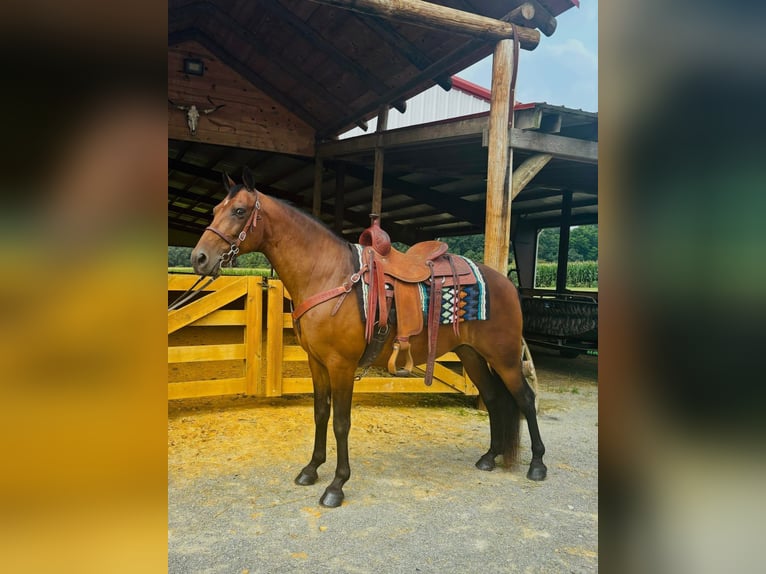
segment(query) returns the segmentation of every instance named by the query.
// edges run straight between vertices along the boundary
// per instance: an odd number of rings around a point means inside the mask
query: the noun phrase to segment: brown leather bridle
[[[210,231],[214,233],[230,245],[230,250],[220,256],[220,267],[227,266],[227,264],[233,265],[234,260],[239,252],[239,246],[246,238],[248,232],[256,228],[258,219],[260,219],[259,213],[261,206],[257,190],[253,190],[255,194],[255,203],[252,211],[239,234],[235,238],[217,229],[211,225],[206,227],[205,230]]]

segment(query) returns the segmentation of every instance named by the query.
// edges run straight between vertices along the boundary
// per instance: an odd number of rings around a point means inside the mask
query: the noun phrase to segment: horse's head
[[[214,216],[211,225],[207,227],[191,254],[191,262],[195,271],[201,275],[216,275],[221,266],[230,265],[236,255],[257,250],[260,243],[261,228],[257,228],[261,206],[259,193],[255,188],[253,175],[246,166],[243,175],[243,185],[237,185],[225,172],[223,179],[227,194],[226,198],[213,209]]]

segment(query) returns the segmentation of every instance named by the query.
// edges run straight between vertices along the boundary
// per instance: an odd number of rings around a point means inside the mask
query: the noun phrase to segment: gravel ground
[[[524,428],[520,465],[484,473],[473,466],[489,444],[488,415],[472,408],[473,398],[441,395],[357,395],[354,400],[350,446],[352,476],[344,489],[346,498],[341,508],[327,509],[317,503],[335,469],[334,441],[330,430],[328,461],[321,469],[318,484],[308,487],[296,486],[292,480],[310,456],[313,438],[312,399],[306,396],[275,399],[227,398],[172,402],[169,407],[168,460],[169,573],[398,573],[593,572],[598,570],[597,358],[587,356],[567,361],[546,350],[533,350],[540,383],[541,431],[547,450],[548,480],[537,484],[524,478],[530,457],[528,436]]]

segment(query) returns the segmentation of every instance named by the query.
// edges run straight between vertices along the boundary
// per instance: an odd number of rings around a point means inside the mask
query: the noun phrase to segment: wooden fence
[[[168,314],[169,399],[238,394],[272,397],[290,394],[311,393],[313,389],[307,365],[307,355],[295,340],[288,294],[280,281],[253,276],[239,277],[221,276],[212,283],[207,294],[190,304]],[[479,394],[477,390],[463,371],[456,354],[448,353],[437,360],[433,385],[425,387],[422,375],[406,378],[376,375],[363,377],[355,386],[355,392],[414,392]],[[188,288],[197,278],[193,276],[168,274],[169,299]],[[221,328],[226,328],[226,342],[221,342]],[[185,380],[173,380],[181,370]]]

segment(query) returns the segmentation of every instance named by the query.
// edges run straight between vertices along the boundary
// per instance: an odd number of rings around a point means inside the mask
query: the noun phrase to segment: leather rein
[[[208,276],[204,275],[200,275],[196,282],[182,294],[168,307],[168,311],[176,310],[199,294],[206,287],[219,276],[218,271],[224,267],[232,267],[239,252],[239,247],[246,238],[248,232],[255,229],[260,216],[261,205],[258,196],[258,191],[254,190],[256,197],[254,207],[251,213],[241,231],[235,238],[217,229],[211,225],[206,227],[205,231],[211,231],[230,245],[229,251],[221,255],[212,273]],[[209,277],[208,281],[201,286],[195,289],[199,283],[207,277]]]

